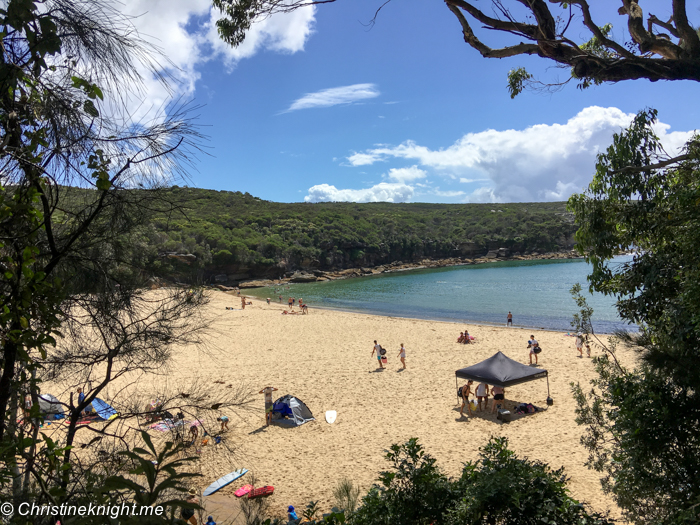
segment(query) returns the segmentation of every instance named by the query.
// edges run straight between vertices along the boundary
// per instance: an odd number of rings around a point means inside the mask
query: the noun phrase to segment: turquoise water
[[[541,261],[511,261],[435,269],[412,270],[366,277],[316,283],[292,284],[274,288],[246,290],[246,294],[278,301],[281,294],[285,305],[289,296],[303,299],[311,307],[334,308],[382,315],[462,322],[505,324],[508,311],[512,312],[515,326],[570,331],[572,315],[578,311],[569,291],[577,281],[587,290],[586,278],[590,268],[583,260],[545,260]],[[614,306],[614,298],[599,294],[587,295],[588,303],[594,310],[593,325],[597,333],[608,333],[618,328],[633,328],[621,322]],[[628,260],[619,257],[613,264]]]

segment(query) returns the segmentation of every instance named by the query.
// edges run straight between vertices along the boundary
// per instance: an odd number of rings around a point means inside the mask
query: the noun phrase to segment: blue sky
[[[698,123],[698,83],[636,81],[579,90],[572,84],[552,94],[526,92],[511,100],[505,87],[509,69],[523,65],[540,79],[566,78],[566,73],[537,58],[485,59],[463,41],[458,22],[440,0],[395,0],[386,5],[371,28],[366,26],[381,2],[373,0],[346,0],[271,18],[256,26],[244,45],[235,51],[217,41],[211,22],[214,17],[207,0],[128,0],[124,11],[140,15],[134,22],[141,32],[160,46],[177,67],[178,94],[203,106],[198,112],[210,155],[200,155],[188,185],[206,188],[248,192],[260,198],[284,202],[337,200],[411,202],[496,202],[562,200],[589,184],[596,154],[610,143],[611,135],[629,122],[632,114],[647,107],[657,107],[662,124],[658,130],[670,150],[683,143]],[[617,14],[615,2],[597,2],[609,10],[600,12],[599,23],[613,22],[615,34],[622,40],[625,19]],[[656,0],[642,6],[660,18],[668,17],[670,1]],[[151,82],[142,108],[163,101],[166,93]],[[691,23],[700,24],[700,12],[690,11]],[[490,42],[504,42],[498,35],[486,34]]]

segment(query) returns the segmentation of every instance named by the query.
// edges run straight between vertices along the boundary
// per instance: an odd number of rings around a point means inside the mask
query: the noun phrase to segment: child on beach
[[[223,430],[228,430],[228,426],[229,420],[228,416],[223,415],[218,418],[217,417],[217,421],[221,422],[221,432],[225,431]]]
[[[400,357],[401,362],[403,365],[403,369],[406,369],[406,365],[405,361],[406,355],[406,351],[403,343],[401,343],[398,356]]]

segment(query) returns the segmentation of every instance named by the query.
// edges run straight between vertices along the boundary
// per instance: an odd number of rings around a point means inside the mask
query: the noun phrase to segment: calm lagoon
[[[587,291],[587,277],[590,267],[582,260],[542,260],[538,261],[510,261],[444,268],[411,270],[365,277],[324,282],[291,284],[277,287],[246,290],[246,294],[262,298],[269,297],[277,303],[281,294],[285,305],[289,296],[303,299],[311,307],[331,308],[382,315],[468,323],[505,324],[508,311],[513,312],[514,326],[567,331],[571,330],[570,322],[577,309],[569,291],[577,281]],[[588,304],[594,309],[593,324],[596,333],[608,333],[619,328],[636,329],[620,321],[615,308],[615,299],[601,294],[588,294]],[[610,264],[628,261],[629,257],[619,257]]]

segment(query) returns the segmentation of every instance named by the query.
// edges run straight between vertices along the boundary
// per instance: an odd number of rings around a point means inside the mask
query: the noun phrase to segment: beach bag
[[[476,411],[477,409],[477,405],[475,401],[474,400],[470,400],[469,403],[471,410]]]
[[[387,358],[383,356],[382,356],[381,360],[383,364],[387,364]]]
[[[538,354],[542,351],[541,347],[538,345],[533,349],[533,353]]]
[[[386,350],[383,348],[381,346],[379,352],[381,356],[384,356],[386,354]]]
[[[462,391],[463,387],[459,387],[457,393],[458,397],[461,398],[462,398]]]

